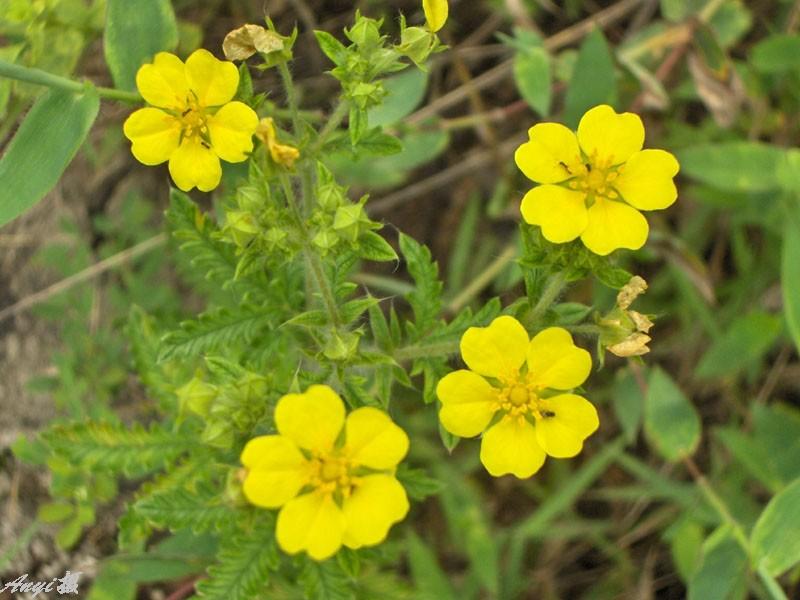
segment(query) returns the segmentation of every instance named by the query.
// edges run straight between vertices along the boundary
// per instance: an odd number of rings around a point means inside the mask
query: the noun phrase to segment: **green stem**
[[[279,177],[286,197],[287,203],[290,207],[298,228],[301,232],[303,239],[303,248],[307,264],[314,280],[332,324],[337,328],[341,326],[342,322],[335,296],[325,273],[322,262],[317,252],[312,248],[309,231],[306,226],[296,199],[290,178],[287,174],[281,173]]]
[[[349,111],[349,103],[346,99],[341,99],[319,133],[316,141],[310,150],[310,154],[316,154],[323,146],[327,139],[339,126]]]
[[[89,81],[81,82],[60,76],[38,69],[15,64],[0,60],[0,77],[4,77],[33,84],[76,93],[83,93],[89,89],[95,89],[101,98],[131,103],[141,103],[142,99],[139,93],[103,87],[96,87]]]
[[[768,593],[771,600],[788,600],[786,594],[774,578],[763,566],[759,566],[757,572]]]
[[[562,273],[558,272],[550,276],[542,293],[536,304],[526,316],[526,320],[532,323],[539,319],[548,309],[566,285],[565,277]]]
[[[716,511],[721,520],[730,527],[734,537],[739,544],[748,556],[750,555],[750,546],[746,535],[742,527],[731,513],[724,501],[720,497],[694,462],[691,457],[684,457],[683,462],[695,482],[698,486],[711,507]]]
[[[279,62],[277,66],[281,77],[292,122],[294,135],[297,139],[300,136],[302,127],[296,93],[293,81],[286,62]]]

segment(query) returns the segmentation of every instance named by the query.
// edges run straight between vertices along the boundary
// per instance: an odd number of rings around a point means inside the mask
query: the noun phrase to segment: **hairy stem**
[[[309,233],[299,207],[290,178],[287,174],[281,173],[280,178],[287,202],[291,209],[297,225],[303,238],[303,249],[309,271],[313,278],[331,322],[337,328],[341,326],[342,322],[334,294],[324,270],[319,254],[313,249]]]
[[[139,93],[104,87],[96,87],[90,82],[81,82],[47,72],[39,69],[22,66],[0,60],[0,76],[29,83],[67,91],[79,94],[91,89],[95,90],[101,98],[131,103],[141,103],[142,99]]]

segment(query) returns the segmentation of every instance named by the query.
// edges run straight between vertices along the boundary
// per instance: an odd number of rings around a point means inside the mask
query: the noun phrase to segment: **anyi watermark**
[[[49,581],[38,581],[28,580],[28,574],[23,574],[16,579],[8,582],[0,589],[0,593],[10,589],[12,594],[23,593],[31,594],[34,599],[40,594],[43,593],[55,592],[62,595],[69,594],[78,594],[78,581],[82,572],[72,572],[67,570],[63,577],[59,578],[54,578]]]

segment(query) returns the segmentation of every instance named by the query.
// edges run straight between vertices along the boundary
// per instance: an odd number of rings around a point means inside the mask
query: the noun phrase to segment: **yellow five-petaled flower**
[[[339,396],[329,386],[313,385],[304,393],[284,395],[277,403],[274,416],[278,434],[258,437],[249,441],[242,452],[241,460],[247,471],[242,490],[250,503],[267,508],[282,507],[277,519],[276,536],[281,549],[291,554],[305,551],[315,560],[322,560],[336,553],[342,545],[355,549],[380,543],[385,539],[391,526],[405,517],[410,507],[405,491],[394,475],[395,468],[407,453],[409,443],[407,435],[384,412],[372,407],[357,408],[345,418],[345,407]]]
[[[642,150],[645,133],[641,119],[634,113],[616,113],[608,104],[591,108],[582,118],[576,134],[559,123],[540,123],[529,129],[529,140],[518,148],[515,155],[517,165],[527,177],[541,185],[530,190],[522,200],[521,211],[526,222],[541,227],[542,235],[552,243],[565,243],[580,237],[586,248],[599,255],[606,255],[618,248],[639,249],[645,244],[649,231],[648,222],[639,211],[664,209],[676,201],[677,193],[673,180],[679,169],[678,161],[669,152],[655,149]]]
[[[252,136],[258,124],[258,117],[252,108],[239,101],[232,101],[239,85],[239,72],[233,63],[219,60],[206,50],[200,49],[190,55],[185,64],[175,55],[164,52],[156,54],[153,63],[142,65],[136,76],[137,87],[143,98],[152,106],[140,109],[130,115],[123,126],[124,134],[132,143],[132,154],[145,165],[157,165],[169,160],[169,174],[180,189],[188,191],[195,187],[203,191],[209,191],[217,187],[221,178],[220,159],[233,163],[245,161],[253,148]]]
[[[575,346],[570,334],[563,328],[551,327],[540,332],[531,341],[520,322],[509,316],[497,317],[488,327],[471,327],[463,335],[460,346],[463,360],[470,370],[458,370],[447,375],[438,383],[437,394],[441,402],[440,419],[445,429],[459,437],[472,437],[483,433],[480,455],[481,461],[491,475],[498,476],[510,473],[519,478],[531,477],[542,466],[547,455],[560,458],[573,457],[581,451],[584,440],[598,428],[599,420],[594,406],[578,394],[560,393],[583,384],[591,369],[591,358],[588,352]]]

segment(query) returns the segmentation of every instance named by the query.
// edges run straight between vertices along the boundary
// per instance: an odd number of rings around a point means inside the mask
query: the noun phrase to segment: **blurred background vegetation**
[[[365,582],[359,598],[694,598],[698,600],[800,597],[800,152],[800,2],[793,0],[565,0],[455,0],[442,38],[451,48],[436,57],[428,72],[409,70],[389,81],[387,102],[369,117],[402,137],[403,153],[353,164],[347,157],[330,156],[330,165],[351,187],[351,197],[370,190],[368,213],[430,245],[444,285],[448,313],[495,294],[507,305],[521,294],[517,207],[528,184],[511,159],[532,123],[550,119],[574,126],[585,109],[604,102],[643,114],[649,147],[670,149],[681,161],[678,204],[652,218],[647,248],[621,257],[623,267],[646,278],[651,288],[635,308],[657,316],[650,353],[640,362],[608,357],[604,368],[590,378],[587,395],[600,409],[601,427],[578,460],[552,461],[531,480],[492,479],[478,467],[477,445],[467,440],[449,453],[439,439],[433,405],[407,411],[405,427],[413,431],[412,463],[426,466],[439,493],[416,505],[384,560],[396,579]],[[154,329],[228,300],[202,280],[162,232],[168,191],[166,169],[144,169],[132,159],[120,129],[129,107],[105,102],[89,137],[54,191],[34,209],[0,230],[0,578],[50,579],[68,568],[85,572],[82,589],[91,599],[184,598],[214,555],[214,540],[175,536],[151,545],[146,554],[115,556],[115,521],[134,486],[44,455],[30,435],[52,420],[118,415],[125,421],[146,420],[151,409],[132,370],[131,336],[156,348]],[[102,50],[104,0],[0,0],[0,59],[110,85]],[[279,31],[300,30],[292,68],[308,118],[323,120],[337,85],[310,31],[318,28],[338,35],[358,8],[397,32],[396,11],[422,20],[417,2],[278,0],[266,6]],[[180,56],[202,46],[218,54],[224,34],[245,22],[262,23],[264,4],[243,0],[175,1]],[[5,147],[39,89],[0,78],[0,148]],[[615,290],[587,281],[571,290],[561,306],[582,317],[590,306],[612,306]],[[392,264],[359,274],[359,283],[384,295],[401,295],[409,289],[404,268]],[[255,90],[280,103],[275,72],[253,73]],[[152,316],[128,321],[133,304]],[[207,195],[194,197],[213,212]]]

